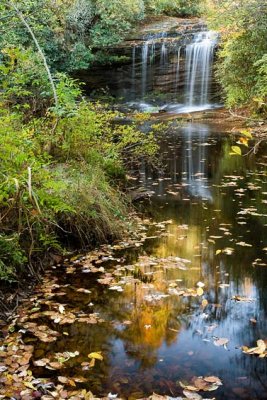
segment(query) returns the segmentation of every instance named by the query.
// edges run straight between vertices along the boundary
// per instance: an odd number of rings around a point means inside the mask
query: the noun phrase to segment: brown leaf
[[[67,384],[69,380],[69,378],[62,376],[58,376],[58,378],[57,378],[60,383]]]
[[[46,358],[38,360],[37,360],[33,362],[34,365],[38,367],[43,367],[47,365],[47,362],[48,364],[50,360]]]
[[[203,399],[202,396],[195,392],[187,390],[183,390],[183,393],[186,397],[187,398],[191,400],[201,400]]]
[[[49,364],[49,368],[50,367],[53,369],[57,369],[55,370],[59,369],[62,369],[64,365],[62,363],[58,362],[50,362]]]
[[[222,385],[222,383],[220,379],[221,378],[219,378],[215,376],[207,376],[209,377],[204,377],[204,380],[209,383],[215,383],[221,385]]]
[[[184,389],[186,390],[193,391],[197,391],[200,390],[196,387],[192,385],[186,384],[180,381],[179,382],[180,386]]]
[[[215,339],[214,344],[217,346],[222,346],[226,345],[229,341],[229,339],[225,338],[220,338],[216,340]]]

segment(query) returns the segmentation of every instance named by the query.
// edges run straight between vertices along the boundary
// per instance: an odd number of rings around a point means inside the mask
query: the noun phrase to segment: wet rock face
[[[174,37],[177,36],[187,34],[192,34],[207,28],[204,21],[198,18],[186,18],[164,17],[160,17],[158,18],[153,18],[153,20],[144,25],[140,27],[136,30],[129,34],[124,43],[125,45],[129,41],[139,41],[148,40],[151,36],[156,37],[157,35],[161,37],[162,32],[165,32]],[[121,45],[118,46],[121,47]]]
[[[205,105],[216,100],[218,91],[213,76],[213,61],[216,50],[218,38],[216,34],[208,31],[203,22],[198,19],[184,19],[170,18],[163,21],[145,26],[139,32],[131,34],[127,40],[115,48],[109,49],[110,53],[126,57],[128,61],[110,68],[99,68],[87,73],[82,73],[80,77],[87,83],[90,89],[108,88],[110,94],[127,102],[143,101],[162,106],[168,103],[177,103],[189,106]]]

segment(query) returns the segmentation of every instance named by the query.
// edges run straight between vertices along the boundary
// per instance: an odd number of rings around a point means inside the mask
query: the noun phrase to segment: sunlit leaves
[[[38,325],[35,323],[29,322],[25,324],[24,323],[23,327],[25,330],[31,333],[43,342],[48,343],[55,342],[60,334],[60,333],[49,328],[48,326],[44,325]]]
[[[189,392],[208,391],[213,391],[218,389],[222,384],[222,382],[218,377],[214,376],[209,376],[205,377],[199,376],[200,377],[196,377],[192,378],[190,383],[179,381],[179,385],[185,390]],[[187,398],[191,398],[193,399],[194,397],[187,396],[189,397]]]
[[[260,358],[264,358],[267,357],[267,346],[265,341],[261,339],[260,338],[257,342],[257,346],[255,347],[250,348],[246,346],[242,346],[242,351],[247,354],[252,355],[256,355]]]
[[[230,155],[242,155],[242,152],[240,147],[238,146],[233,146],[231,147],[232,153],[231,151]]]
[[[249,129],[242,129],[241,128],[240,133],[246,137],[246,138],[251,139],[252,139],[252,137],[251,130]]]
[[[240,137],[238,141],[237,140],[237,144],[240,144],[245,146],[248,147],[248,139],[246,138]]]
[[[101,351],[99,352],[93,352],[89,354],[88,355],[89,358],[98,360],[102,361],[103,359],[103,357]]]

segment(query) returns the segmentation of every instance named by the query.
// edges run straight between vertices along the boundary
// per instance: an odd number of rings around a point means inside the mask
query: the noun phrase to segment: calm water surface
[[[110,392],[116,393],[125,398],[142,398],[154,392],[175,397],[183,394],[178,380],[189,381],[195,376],[217,375],[224,383],[216,392],[205,392],[203,397],[221,399],[267,399],[267,361],[241,352],[240,345],[254,346],[257,339],[267,339],[267,276],[266,253],[267,195],[266,172],[267,156],[258,155],[255,159],[229,156],[231,142],[227,136],[211,126],[203,124],[190,124],[180,127],[174,124],[168,130],[161,146],[166,171],[159,173],[152,172],[145,164],[141,167],[135,184],[155,193],[146,206],[147,212],[158,222],[169,220],[165,232],[161,224],[154,226],[151,234],[158,237],[148,239],[142,247],[124,252],[120,251],[109,257],[103,256],[101,271],[94,273],[82,273],[84,267],[78,263],[73,274],[66,273],[67,266],[61,266],[49,277],[61,286],[53,289],[54,293],[65,291],[66,295],[53,299],[64,304],[66,310],[77,309],[97,313],[105,321],[94,325],[82,323],[61,326],[42,318],[51,328],[66,333],[53,344],[36,342],[35,359],[63,351],[79,351],[81,355],[66,362],[66,369],[59,372],[35,367],[35,375],[53,377],[57,375],[86,377],[87,382],[79,385],[90,389],[95,395],[106,395]],[[102,351],[104,361],[96,361],[95,367],[87,371],[82,370],[81,363],[89,360],[87,354],[93,351]],[[108,272],[112,273],[123,292],[115,291],[97,281]],[[178,296],[179,291],[196,290],[198,282],[204,283],[203,296]],[[225,337],[230,340],[226,346],[214,346],[214,340]],[[76,288],[88,288],[92,293],[77,293]],[[234,296],[244,297],[246,301],[235,301]],[[42,311],[49,307],[42,304]]]

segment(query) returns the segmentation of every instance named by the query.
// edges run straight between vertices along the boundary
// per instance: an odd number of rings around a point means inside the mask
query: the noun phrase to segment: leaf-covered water
[[[3,346],[1,355],[13,371],[29,363],[35,377],[47,377],[57,385],[63,385],[61,398],[66,397],[66,390],[86,389],[101,397],[112,393],[124,398],[143,398],[155,392],[173,397],[231,399],[266,399],[267,290],[266,237],[267,211],[266,156],[259,154],[255,157],[230,156],[231,141],[227,135],[208,125],[190,124],[181,127],[173,123],[161,144],[161,153],[166,167],[164,172],[154,172],[145,165],[141,167],[132,185],[153,192],[151,199],[143,205],[150,218],[142,224],[143,239],[106,246],[72,262],[56,266],[46,273],[45,280],[22,310],[15,326],[27,347],[23,356],[19,353],[16,358]]]

